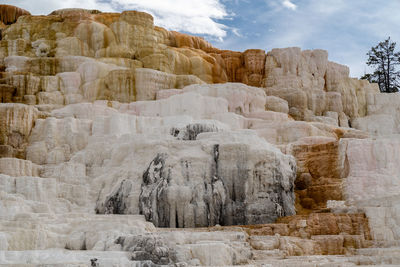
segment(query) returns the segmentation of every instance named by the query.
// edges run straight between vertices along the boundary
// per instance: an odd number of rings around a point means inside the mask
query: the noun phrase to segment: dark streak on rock
[[[151,221],[158,227],[169,227],[169,208],[166,196],[166,188],[168,187],[170,171],[165,169],[165,161],[168,155],[160,153],[152,160],[142,177],[143,181],[141,188],[141,193],[139,197],[139,204],[140,214],[144,215],[147,221]]]
[[[218,132],[218,128],[214,125],[212,124],[194,123],[192,124],[188,124],[185,128],[181,129],[175,128],[171,128],[170,133],[172,136],[176,137],[181,140],[196,140],[198,134],[206,132]]]
[[[132,189],[132,183],[130,180],[124,179],[116,189],[111,195],[106,198],[104,205],[99,205],[101,206],[96,207],[96,212],[97,214],[101,213],[106,214],[126,214],[127,203],[126,203],[130,193]]]

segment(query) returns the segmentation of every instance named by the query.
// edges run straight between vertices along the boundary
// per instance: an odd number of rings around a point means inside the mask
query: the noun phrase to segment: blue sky
[[[168,29],[203,36],[215,46],[220,48],[241,51],[252,48],[269,49],[296,46],[306,49],[328,49],[330,60],[350,66],[352,76],[358,77],[368,70],[365,65],[366,54],[371,47],[389,36],[400,44],[400,0],[394,0],[252,0],[101,0],[34,0],[0,0],[0,4],[10,4],[19,6],[28,10],[33,14],[47,14],[56,9],[75,7],[98,9],[104,11],[121,11],[125,9],[134,9],[150,12],[155,18],[155,23]]]
[[[233,20],[225,20],[221,22],[227,25],[239,29],[240,36],[236,36],[233,32],[229,32],[222,43],[213,42],[219,47],[237,50],[243,50],[255,47],[267,50],[280,47],[298,46],[304,49],[314,49],[318,48],[328,50],[330,60],[350,66],[352,76],[358,77],[368,70],[365,64],[366,54],[371,47],[389,36],[400,44],[400,17],[398,13],[400,9],[400,1],[394,0],[377,1],[373,0],[298,0],[286,1],[293,4],[291,7],[284,5],[285,1],[244,0],[236,1],[223,1],[227,8],[228,13],[234,13]]]

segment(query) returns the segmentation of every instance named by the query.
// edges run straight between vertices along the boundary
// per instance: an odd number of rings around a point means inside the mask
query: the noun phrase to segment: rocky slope
[[[309,266],[400,265],[400,213],[400,170],[397,164],[400,160],[400,94],[380,94],[377,85],[351,78],[347,67],[328,61],[327,51],[292,48],[238,52],[219,50],[200,38],[166,30],[153,25],[153,17],[143,12],[104,13],[94,10],[69,9],[55,11],[47,16],[34,16],[16,7],[0,6],[3,27],[0,47],[0,265],[9,266],[199,266],[225,266],[229,265],[274,266]]]

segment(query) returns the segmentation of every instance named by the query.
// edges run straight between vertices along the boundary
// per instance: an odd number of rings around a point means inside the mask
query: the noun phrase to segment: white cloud
[[[289,0],[284,0],[282,3],[284,7],[285,7],[292,10],[296,10],[297,6],[298,5],[296,5]]]
[[[155,0],[151,1],[145,0],[113,0],[112,3],[117,3],[125,9],[139,9],[144,10],[150,13],[154,16],[156,24],[171,30],[189,32],[195,34],[206,34],[221,39],[226,36],[227,27],[224,25],[215,21],[217,19],[223,19],[228,17],[228,14],[224,7],[219,0]]]
[[[106,1],[94,0],[65,0],[61,1],[47,0],[16,0],[14,1],[0,0],[0,4],[8,4],[15,5],[28,10],[33,14],[47,14],[54,10],[64,8],[76,8],[97,9],[103,11],[120,11],[130,9],[134,9],[151,13],[154,17],[156,25],[172,30],[188,32],[194,34],[207,35],[222,40],[227,34],[228,27],[215,21],[221,19],[226,19],[230,17],[225,7],[220,0],[126,0],[110,0]]]
[[[243,37],[243,35],[241,34],[239,29],[237,28],[231,28],[233,34],[237,36],[238,37]]]

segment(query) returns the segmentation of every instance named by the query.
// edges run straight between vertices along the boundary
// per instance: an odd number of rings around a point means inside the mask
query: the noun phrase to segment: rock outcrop
[[[182,88],[191,84],[237,82],[258,87],[263,87],[268,96],[278,97],[283,100],[270,100],[270,110],[288,112],[294,119],[301,120],[323,122],[346,127],[349,120],[365,116],[367,112],[367,98],[371,95],[379,92],[377,86],[350,78],[348,67],[328,61],[328,53],[322,50],[302,51],[298,48],[274,49],[266,54],[264,50],[250,49],[242,53],[216,49],[203,39],[175,32],[170,32],[153,25],[153,18],[145,13],[134,11],[127,11],[120,14],[76,9],[54,11],[51,16],[25,16],[18,22],[5,29],[0,54],[4,59],[4,66],[8,71],[7,79],[3,84],[3,97],[16,102],[31,104],[62,105],[102,99],[123,102],[130,102],[140,100],[155,100],[157,91],[161,89]],[[70,80],[74,84],[64,85],[66,79]]]
[[[35,107],[21,104],[6,103],[8,104],[0,104],[0,111],[0,157],[12,157],[25,158],[25,149],[28,144],[28,140],[35,122],[38,118],[40,113]]]
[[[0,21],[2,24],[1,28],[3,29],[6,26],[4,25],[9,25],[16,22],[19,17],[22,16],[26,15],[30,15],[30,13],[29,12],[25,10],[14,6],[8,5],[0,5]]]
[[[278,153],[259,143],[258,151],[255,151],[251,144],[231,144],[228,140],[232,137],[225,134],[207,134],[211,140],[215,138],[221,140],[216,144],[211,146],[204,142],[201,147],[211,154],[202,156],[198,152],[195,161],[182,157],[178,157],[175,163],[168,154],[159,154],[153,159],[144,173],[139,200],[140,210],[144,217],[159,227],[195,227],[219,225],[233,225],[254,224],[270,222],[281,216],[294,214],[293,204],[294,200],[293,182],[294,178],[294,163],[290,158],[286,158]],[[202,133],[199,137],[201,141],[209,141]],[[199,177],[204,177],[202,183],[198,185]],[[237,134],[235,138],[241,138]],[[180,150],[185,151],[184,146]],[[122,185],[120,191],[124,190]]]
[[[285,49],[274,49],[267,54],[265,69],[266,77],[264,80],[264,84],[267,94],[277,96],[284,99],[289,103],[290,113],[295,119],[310,121],[322,121],[321,116],[329,118],[333,116],[337,117],[343,117],[340,126],[344,127],[348,126],[347,119],[362,117],[366,115],[367,103],[367,97],[372,94],[376,94],[380,91],[377,85],[372,85],[365,81],[349,78],[349,71],[348,67],[328,61],[328,56],[327,52],[323,50],[301,51],[300,48],[287,48]]]
[[[400,265],[399,182],[400,129],[399,94],[380,94],[377,85],[351,78],[348,67],[329,61],[327,51],[295,48],[274,49],[268,52],[256,49],[237,52],[217,49],[202,38],[171,31],[155,26],[151,15],[141,12],[103,13],[97,10],[71,9],[57,10],[46,16],[35,16],[15,7],[0,5],[2,37],[0,41],[0,264],[10,265],[83,266],[266,266],[297,266],[300,260],[304,266],[342,266],[390,264]]]

